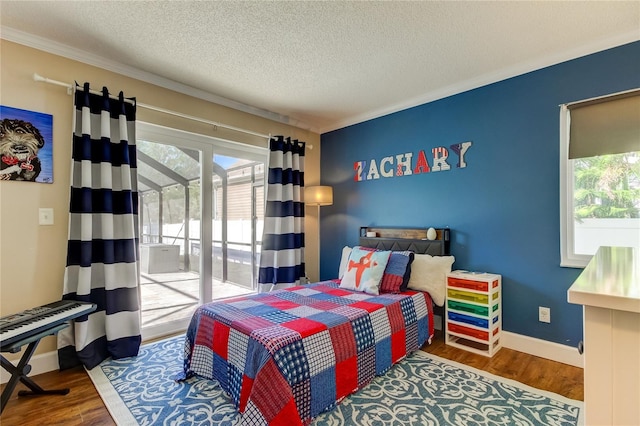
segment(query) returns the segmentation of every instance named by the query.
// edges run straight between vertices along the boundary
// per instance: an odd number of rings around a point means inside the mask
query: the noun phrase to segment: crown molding
[[[180,93],[263,118],[309,131],[317,132],[307,124],[293,118],[226,98],[139,69],[134,67],[128,66],[82,50],[6,26],[0,26],[0,38],[19,44],[80,62],[171,90]]]
[[[397,104],[364,114],[355,116],[336,122],[332,126],[319,129],[320,134],[343,128],[431,102],[481,87],[557,64],[640,40],[640,32],[636,30],[610,37],[604,38],[577,48],[519,63],[513,66],[479,76],[474,78],[429,92]]]
[[[303,122],[294,118],[232,100],[132,67],[41,37],[5,26],[0,26],[0,38],[100,68],[220,105],[294,127],[320,134],[340,129],[461,93],[540,69],[584,56],[640,40],[637,30],[598,40],[574,49],[517,64],[493,73],[489,73],[452,85],[435,90],[397,104],[363,114],[350,117],[321,128],[314,128]]]

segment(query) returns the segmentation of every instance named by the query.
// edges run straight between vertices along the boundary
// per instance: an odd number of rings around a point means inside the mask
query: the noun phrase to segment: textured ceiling
[[[191,90],[198,95],[211,95],[222,103],[322,133],[593,52],[640,39],[640,1],[538,1],[482,2],[477,1],[369,2],[324,1],[320,2],[106,1],[0,1],[2,38],[49,50],[115,70],[153,80],[157,76],[162,85]]]

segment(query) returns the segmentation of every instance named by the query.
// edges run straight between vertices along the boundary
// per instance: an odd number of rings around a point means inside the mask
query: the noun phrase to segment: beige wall
[[[32,77],[35,72],[50,79],[71,83],[76,80],[81,84],[88,80],[94,90],[106,85],[113,94],[123,90],[126,97],[136,96],[138,102],[164,108],[265,134],[280,134],[306,141],[314,147],[306,152],[305,181],[308,185],[319,184],[320,138],[317,134],[204,101],[102,69],[3,40],[0,43],[1,64],[0,83],[0,104],[53,115],[53,153],[54,183],[0,182],[0,316],[59,300],[62,294],[67,239],[72,123],[72,97],[68,95],[65,88],[44,83],[35,82]],[[210,126],[139,108],[137,119],[255,145],[267,146],[263,139],[224,129],[213,130]],[[307,244],[306,256],[308,275],[313,281],[318,278],[317,245],[318,233],[316,209],[309,208],[306,222]],[[38,222],[38,210],[43,207],[54,208],[54,226],[40,226]],[[38,353],[55,350],[55,340],[48,336],[40,345]]]

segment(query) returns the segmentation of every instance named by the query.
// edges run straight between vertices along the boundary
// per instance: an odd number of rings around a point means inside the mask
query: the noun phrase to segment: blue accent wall
[[[321,279],[336,278],[343,245],[357,245],[359,226],[451,227],[452,233],[451,252],[457,258],[453,268],[499,273],[503,278],[503,329],[511,332],[572,346],[582,340],[582,307],[567,303],[567,290],[582,270],[560,267],[559,158],[559,104],[640,87],[640,41],[569,61],[322,135],[321,173],[322,184],[334,187],[334,205],[321,208]],[[431,148],[465,142],[474,143],[465,154],[466,168],[456,168],[457,155],[449,148],[451,170],[355,182],[354,162],[375,159],[379,166],[382,157],[412,152],[414,165],[419,151],[424,150],[432,167]],[[551,325],[538,322],[538,306],[551,307]]]

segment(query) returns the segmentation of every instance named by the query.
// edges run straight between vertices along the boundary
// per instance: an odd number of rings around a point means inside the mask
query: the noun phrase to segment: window
[[[560,120],[561,126],[560,176],[561,180],[561,266],[572,267],[585,267],[600,246],[612,246],[635,247],[640,253],[640,90],[635,90],[614,95],[574,103],[561,106]]]

